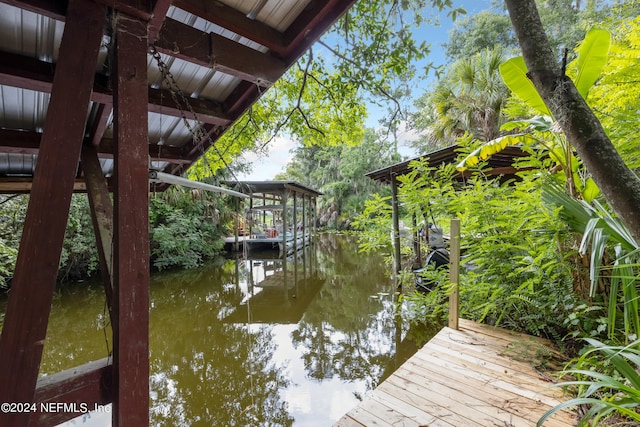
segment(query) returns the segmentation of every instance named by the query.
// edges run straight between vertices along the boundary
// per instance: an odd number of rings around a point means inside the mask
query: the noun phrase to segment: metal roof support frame
[[[116,13],[115,46],[114,132],[115,136],[114,159],[114,270],[113,332],[114,358],[112,426],[116,427],[125,426],[143,426],[149,424],[149,291],[150,276],[149,259],[148,200],[148,151],[147,106],[148,101],[147,78],[147,23],[120,13]]]
[[[70,18],[65,27],[59,53],[59,60],[54,79],[54,85],[49,106],[29,203],[0,342],[0,402],[33,402],[41,360],[63,241],[85,128],[85,124],[98,53],[102,37],[106,7],[87,0],[70,0],[67,13]],[[30,412],[6,413],[0,414],[0,426],[23,426],[29,424]]]

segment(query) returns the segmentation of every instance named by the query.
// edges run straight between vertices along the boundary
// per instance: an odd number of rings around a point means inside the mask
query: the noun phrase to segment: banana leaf
[[[551,113],[540,96],[532,81],[527,75],[527,68],[525,63],[523,57],[515,57],[501,64],[499,69],[506,86],[517,96],[525,102],[529,106],[542,114],[551,116]]]
[[[575,86],[585,100],[587,98],[589,90],[595,83],[601,74],[606,65],[611,41],[611,37],[608,31],[600,29],[590,29],[587,33],[578,50],[578,74],[575,80]]]

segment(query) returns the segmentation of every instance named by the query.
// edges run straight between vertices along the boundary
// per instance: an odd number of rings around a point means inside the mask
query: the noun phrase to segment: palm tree
[[[421,110],[413,117],[416,128],[426,132],[431,143],[435,140],[443,141],[447,145],[465,133],[470,133],[477,139],[488,141],[499,136],[499,128],[502,121],[501,111],[509,93],[499,73],[499,65],[506,59],[502,49],[486,50],[451,64],[446,73],[433,90],[422,96],[417,103]]]

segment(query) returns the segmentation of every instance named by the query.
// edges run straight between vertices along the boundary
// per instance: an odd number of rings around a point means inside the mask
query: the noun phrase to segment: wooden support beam
[[[33,187],[33,180],[29,178],[12,177],[10,178],[0,177],[0,194],[7,194],[22,193],[27,194],[31,192]],[[86,184],[84,180],[80,179],[76,179],[73,184],[73,192],[77,193],[86,192]]]
[[[180,105],[175,102],[170,92],[163,89],[157,89],[149,88],[149,104],[148,111],[181,118],[184,113],[190,119],[194,118],[186,105]],[[231,124],[231,120],[223,109],[221,104],[216,102],[198,98],[188,98],[189,105],[197,115],[199,121],[205,123],[222,126]]]
[[[319,0],[310,2],[306,7],[284,33],[284,43],[289,48],[285,59],[289,65],[294,63],[308,48],[312,44],[355,3],[355,0]]]
[[[32,402],[34,396],[63,241],[84,133],[87,113],[97,59],[105,22],[106,7],[87,0],[70,0],[67,13],[68,21],[65,26],[59,51],[59,59],[44,128],[43,137],[28,207],[0,342],[0,402]],[[23,426],[29,423],[29,413],[0,413],[0,426]]]
[[[109,358],[104,358],[64,371],[38,379],[34,400],[37,412],[30,420],[29,427],[52,427],[79,416],[88,411],[105,409],[101,406],[111,403],[112,389],[112,365]],[[52,409],[44,412],[42,408]],[[60,408],[60,404],[69,406]]]
[[[112,104],[97,104],[96,109],[96,113],[94,117],[93,122],[91,126],[89,137],[92,145],[96,147],[99,146],[101,140],[108,125],[108,120],[111,114],[112,110]]]
[[[25,154],[38,154],[40,149],[42,134],[36,132],[5,129],[0,129],[0,153]],[[190,163],[192,160],[183,158],[181,147],[149,145],[149,153],[152,160],[178,164]],[[103,138],[97,150],[100,158],[113,158],[113,140],[109,138]],[[81,188],[74,188],[77,190],[84,190],[83,182]]]
[[[153,7],[152,16],[149,21],[148,28],[148,42],[150,45],[155,43],[165,19],[169,8],[173,2],[170,0],[155,0],[155,3]]]
[[[48,93],[51,89],[56,64],[41,61],[13,53],[0,51],[0,84]],[[212,100],[190,98],[189,102],[201,122],[217,125],[229,125],[231,120],[221,104]],[[148,110],[154,112],[176,117],[181,117],[186,107],[177,105],[173,99],[171,92],[165,89],[159,89],[149,88],[148,100],[149,98]],[[94,78],[94,85],[91,96],[92,101],[103,104],[110,108],[112,104],[113,91],[107,86],[106,77],[97,73]]]
[[[399,274],[402,268],[401,259],[401,255],[399,221],[398,194],[398,190],[397,179],[394,173],[390,176],[392,187],[392,217],[393,237],[394,259],[394,270],[395,274]]]
[[[460,260],[460,219],[452,219],[450,227],[450,281],[452,288],[449,297],[449,319],[448,326],[453,329],[458,329],[459,317],[459,282]]]
[[[101,274],[105,290],[107,304],[112,324],[114,322],[112,309],[113,293],[113,206],[109,194],[108,184],[103,174],[95,147],[86,145],[82,150],[81,157],[81,163],[85,179],[92,220],[99,256]]]
[[[145,22],[117,14],[114,41],[115,52],[114,127],[115,140],[114,199],[114,319],[112,323],[114,338],[114,375],[113,426],[146,426],[149,421],[149,350],[148,339],[149,317],[149,249],[148,216],[148,191],[147,68],[147,27]]]
[[[283,42],[283,34],[276,30],[257,20],[248,18],[245,14],[216,0],[174,0],[172,5],[236,33],[265,47],[281,55],[286,52],[286,47]]]
[[[264,87],[272,85],[286,70],[286,64],[281,60],[216,34],[204,32],[172,19],[166,18],[156,44],[158,51],[191,62],[220,71]]]

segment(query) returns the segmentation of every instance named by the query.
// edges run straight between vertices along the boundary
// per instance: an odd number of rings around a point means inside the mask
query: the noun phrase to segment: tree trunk
[[[606,134],[600,122],[581,96],[570,78],[564,75],[551,49],[539,16],[534,0],[505,0],[509,14],[523,52],[523,56],[529,72],[529,76],[544,101],[565,133],[568,140],[575,148],[594,180],[613,209],[629,228],[636,241],[640,243],[640,178],[628,168]]]

